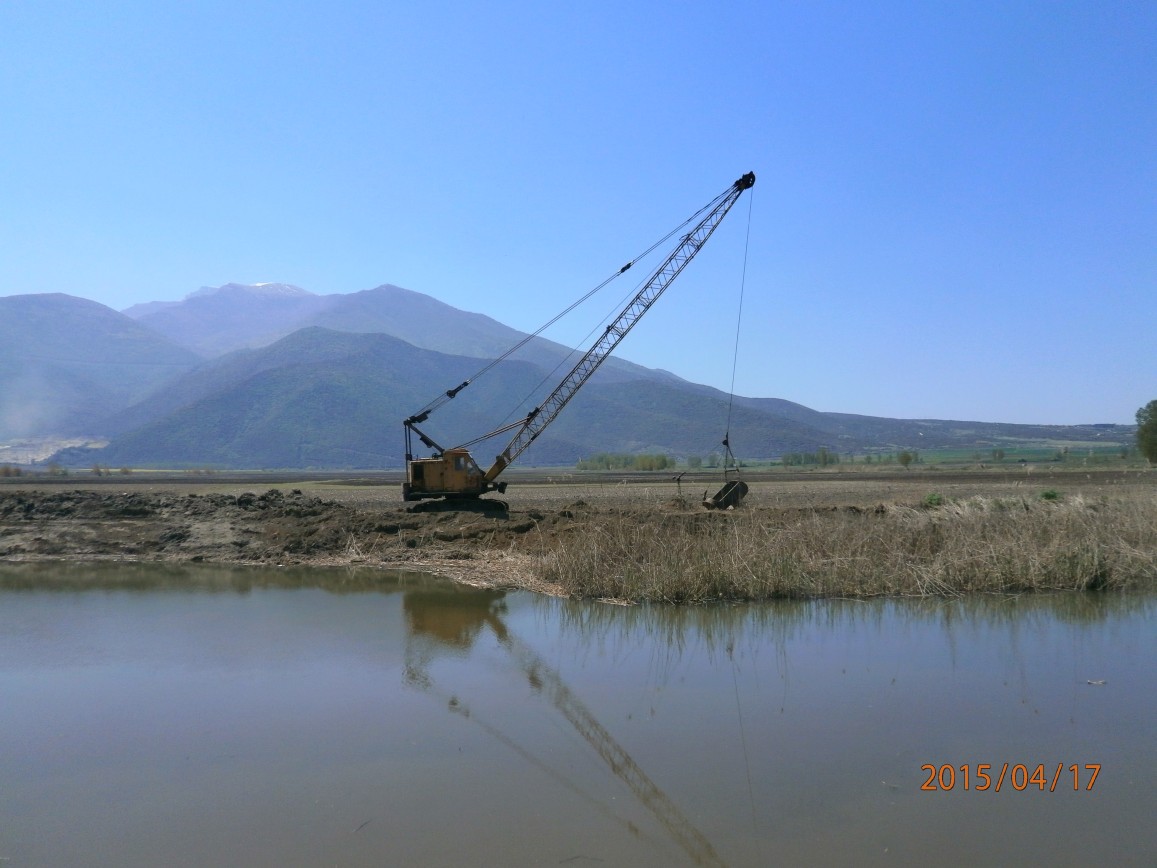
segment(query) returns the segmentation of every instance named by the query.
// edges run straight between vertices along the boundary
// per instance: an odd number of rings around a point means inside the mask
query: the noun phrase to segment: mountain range
[[[200,354],[101,304],[63,294],[0,296],[0,440],[57,435],[94,433],[95,421],[134,404],[205,361]]]
[[[111,439],[104,449],[63,452],[57,459],[82,464],[272,468],[381,468],[402,466],[401,420],[480,370],[527,335],[483,315],[462,311],[419,293],[389,285],[351,294],[317,295],[289,284],[207,287],[178,302],[150,302],[118,312],[97,303],[63,294],[0,297],[0,439],[79,436]],[[596,452],[662,452],[679,456],[707,455],[721,444],[729,395],[614,357],[605,364],[521,460],[529,464],[568,464]],[[1132,430],[1126,426],[1036,426],[932,420],[900,420],[816,411],[782,399],[736,397],[731,413],[730,440],[742,458],[766,458],[796,451],[998,446],[1011,443],[1124,442]],[[521,349],[473,383],[422,427],[443,446],[457,445],[529,412],[578,358],[568,347],[533,337]],[[506,444],[497,438],[475,449],[484,464]]]

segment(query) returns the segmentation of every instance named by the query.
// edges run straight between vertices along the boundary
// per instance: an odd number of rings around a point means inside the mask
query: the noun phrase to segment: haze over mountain
[[[233,352],[194,370],[114,420],[125,431],[97,454],[73,453],[78,463],[137,464],[180,466],[351,468],[401,467],[404,458],[401,420],[478,371],[478,359],[416,348],[388,335],[343,333],[309,326],[265,348]],[[628,380],[596,374],[524,456],[524,464],[567,465],[598,452],[661,452],[677,456],[706,455],[719,449],[728,413],[728,395],[707,387],[642,379]],[[890,420],[819,412],[777,399],[737,399],[731,409],[730,440],[746,459],[826,447],[834,451],[914,447],[998,445],[1033,439],[1039,441],[1088,440],[1101,434],[1090,430],[955,422]],[[538,365],[508,360],[474,382],[421,426],[441,446],[455,446],[525,415],[555,383]],[[509,432],[472,448],[486,465],[511,436]]]
[[[401,420],[469,377],[525,335],[490,318],[458,310],[419,293],[388,285],[349,295],[318,296],[288,284],[229,285],[201,290],[180,302],[152,302],[120,314],[94,302],[59,294],[0,298],[0,438],[78,434],[113,439],[103,451],[74,450],[60,456],[74,463],[169,466],[368,468],[402,466]],[[728,421],[729,395],[615,358],[604,365],[524,457],[523,463],[568,464],[597,452],[663,452],[677,456],[704,455],[718,449]],[[730,405],[730,437],[740,457],[754,459],[825,447],[835,452],[946,446],[979,448],[1016,442],[1093,442],[1126,438],[1128,429],[900,420],[821,412],[782,399],[738,397]],[[537,338],[475,382],[422,427],[444,446],[456,445],[524,415],[562,378],[569,349]],[[484,464],[506,443],[498,437],[474,450]],[[208,354],[237,345],[254,345],[203,360],[191,347]]]
[[[205,287],[179,302],[153,302],[128,308],[123,312],[175,342],[210,358],[238,349],[260,348],[303,327],[317,326],[343,332],[388,334],[420,348],[476,358],[494,359],[525,338],[525,334],[482,314],[459,310],[426,295],[389,284],[350,294],[316,295],[298,287],[279,283],[242,284],[230,283],[217,288]],[[534,338],[511,357],[551,368],[572,355],[572,348],[541,338]],[[613,356],[604,366],[607,377],[619,374],[632,378],[678,379]]]
[[[175,343],[130,318],[95,302],[59,293],[0,297],[0,440],[55,434],[100,434],[94,422],[144,398],[161,385],[204,361],[196,353]]]
[[[178,302],[152,302],[133,306],[122,312],[174,342],[189,348],[209,359],[237,349],[266,345],[307,324],[310,318],[330,303],[330,297],[319,296],[292,285],[273,283],[246,285],[232,283],[216,288],[204,287]]]
[[[419,349],[387,335],[341,333],[310,326],[262,349],[234,353],[203,366],[128,412],[119,422],[130,429],[99,454],[107,463],[204,464],[249,467],[395,467],[403,464],[402,419],[477,371],[478,359]],[[600,378],[596,376],[526,454],[528,463],[567,464],[601,449],[595,444],[606,443],[616,451],[658,451],[694,454],[710,452],[720,442],[727,398],[719,393],[705,397],[665,383]],[[527,362],[509,360],[473,384],[422,427],[444,446],[451,446],[502,425],[520,397],[544,393],[542,368]],[[733,438],[749,443],[768,440],[771,430],[769,416],[739,407],[733,421]],[[774,427],[778,441],[802,448],[824,435],[809,427],[781,419]],[[477,449],[482,461],[505,445],[503,437]],[[525,402],[510,418],[523,416],[533,404]]]

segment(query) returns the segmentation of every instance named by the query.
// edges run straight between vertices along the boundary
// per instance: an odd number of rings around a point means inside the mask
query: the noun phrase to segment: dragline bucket
[[[738,505],[748,493],[749,489],[748,485],[742,480],[734,480],[728,482],[714,495],[710,497],[704,497],[703,506],[710,510],[717,509],[730,509]]]

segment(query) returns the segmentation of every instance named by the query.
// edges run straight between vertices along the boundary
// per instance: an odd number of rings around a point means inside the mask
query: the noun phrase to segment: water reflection
[[[716,652],[735,640],[737,634],[753,632],[787,638],[812,629],[878,628],[935,622],[948,631],[1006,624],[1023,629],[1058,622],[1089,626],[1129,615],[1149,616],[1157,612],[1157,599],[1150,595],[1089,592],[1006,596],[988,595],[959,599],[921,598],[898,600],[863,600],[833,599],[812,603],[792,601],[694,606],[647,605],[621,606],[566,600],[556,612],[556,601],[539,599],[539,606],[548,617],[558,617],[562,629],[586,641],[602,642],[615,637],[644,636],[679,653],[691,646]]]
[[[234,570],[205,566],[0,564],[0,855],[14,865],[397,864],[825,864],[1156,864],[1152,779],[1157,774],[1155,597],[1092,594],[935,601],[842,601],[692,608],[611,606],[457,587],[427,576],[358,570]],[[1095,791],[924,792],[922,764],[1102,763]]]
[[[408,625],[406,683],[428,693],[435,689],[428,672],[431,663],[440,651],[460,655],[468,652],[484,628],[489,629],[538,697],[550,703],[599,756],[611,773],[624,783],[695,865],[720,866],[724,864],[709,841],[643,770],[579,698],[569,688],[554,667],[508,629],[501,616],[506,611],[503,592],[481,591],[465,596],[444,590],[407,591],[403,603]],[[598,805],[602,813],[614,816],[609,807],[584,793],[558,769],[534,754],[496,727],[473,716],[467,704],[455,695],[445,701],[450,712],[475,721],[494,737],[541,770]],[[639,830],[628,824],[632,834]]]
[[[463,589],[443,583],[429,588],[407,590],[402,598],[407,628],[405,680],[408,685],[428,690],[432,683],[428,673],[431,663],[438,654],[467,657],[480,631],[488,625],[497,636],[506,632],[499,616],[505,612],[505,592],[476,589]]]
[[[193,592],[246,594],[258,589],[321,589],[333,594],[397,593],[414,584],[442,583],[427,573],[348,567],[325,568],[292,566],[287,567],[229,566],[193,563],[78,562],[0,562],[0,590],[19,591],[127,591],[188,593]]]

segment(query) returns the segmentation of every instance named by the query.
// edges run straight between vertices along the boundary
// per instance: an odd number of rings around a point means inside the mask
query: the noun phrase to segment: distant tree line
[[[114,471],[108,466],[103,466],[99,464],[93,464],[91,471],[95,476],[111,476]],[[128,467],[121,467],[118,472],[123,475],[128,475],[132,473],[132,469]]]
[[[577,463],[577,470],[625,470],[648,471],[665,470],[676,466],[676,461],[673,457],[663,454],[640,454],[636,455],[621,453],[599,453],[588,458],[580,459]]]
[[[864,458],[866,464],[876,463],[888,465],[893,464],[899,464],[905,468],[909,467],[912,463],[924,463],[917,450],[903,450],[897,453],[889,453],[867,454]]]
[[[9,464],[1,464],[0,469],[0,478],[21,477],[27,475],[35,476],[37,472]],[[44,472],[51,476],[69,476],[69,469],[57,462],[50,462],[44,466]],[[91,469],[92,474],[99,476],[109,476],[114,472],[110,467],[94,464]],[[121,467],[118,472],[126,476],[134,471],[128,467]]]
[[[784,454],[781,459],[783,466],[819,466],[823,467],[840,464],[840,457],[837,453],[822,447],[814,452],[794,452]]]

